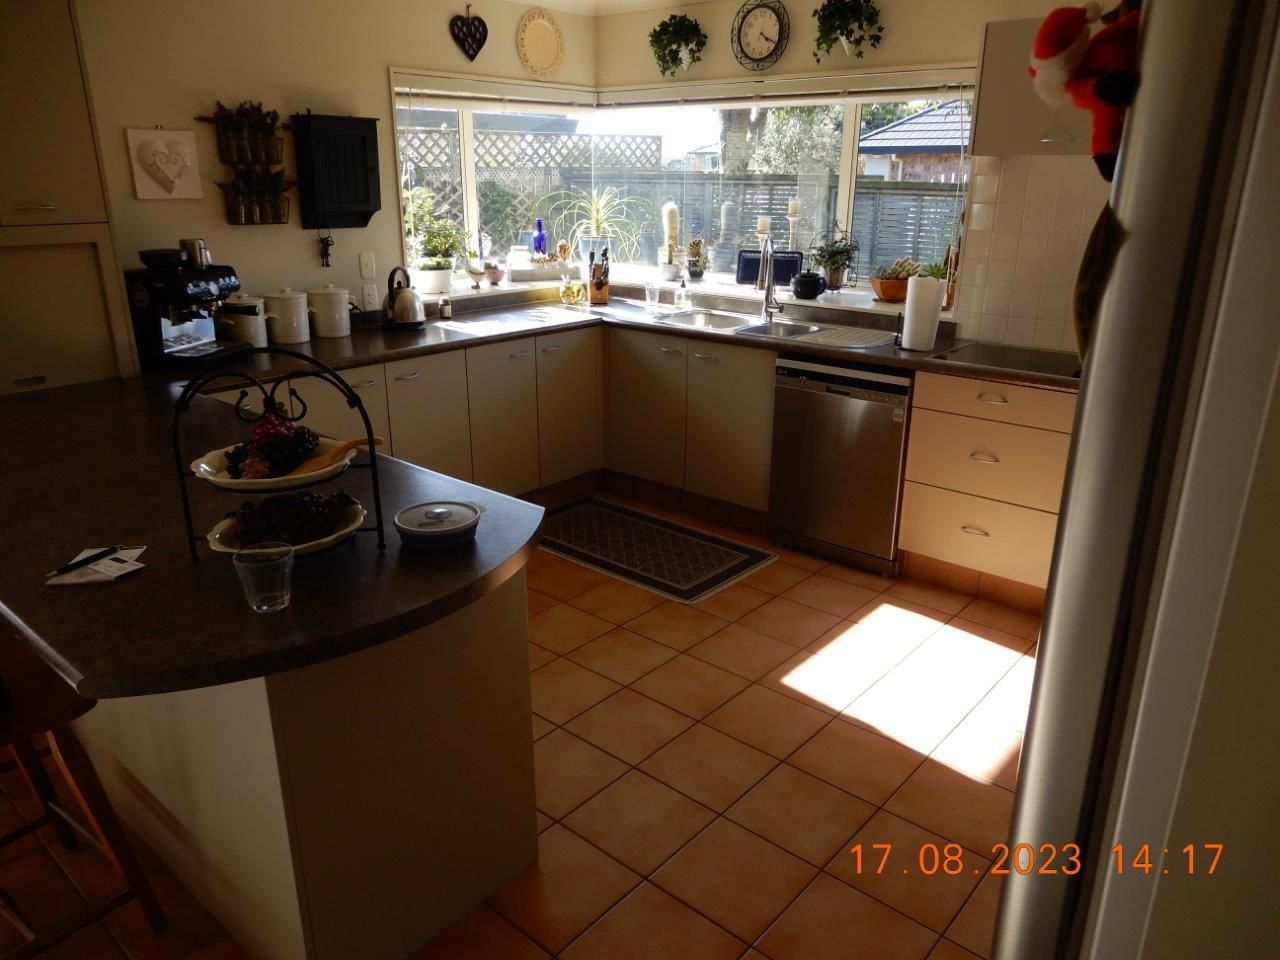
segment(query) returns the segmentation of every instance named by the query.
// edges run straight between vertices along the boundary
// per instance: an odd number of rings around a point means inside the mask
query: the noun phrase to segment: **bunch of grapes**
[[[283,476],[314,454],[319,439],[315,431],[270,411],[251,427],[249,440],[227,452],[227,473],[234,479],[256,479]]]

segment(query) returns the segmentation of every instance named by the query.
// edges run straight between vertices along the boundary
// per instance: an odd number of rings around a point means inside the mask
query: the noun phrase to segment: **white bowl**
[[[347,507],[347,522],[339,529],[325,538],[294,546],[294,556],[303,555],[316,552],[338,544],[352,535],[362,524],[367,513],[359,502],[354,502]],[[233,518],[224,518],[206,536],[212,550],[223,553],[234,553],[248,545],[239,543],[232,532]]]
[[[411,505],[400,510],[394,515],[393,522],[404,545],[431,549],[441,549],[469,542],[474,539],[484,508],[477,504],[467,501],[432,501]]]
[[[256,479],[233,479],[227,473],[226,453],[236,445],[209,452],[189,465],[192,472],[196,477],[220,489],[244,494],[278,490],[285,490],[310,485],[333,477],[346,470],[356,451],[351,450],[335,464],[299,475]],[[338,441],[321,436],[312,457],[341,445]]]

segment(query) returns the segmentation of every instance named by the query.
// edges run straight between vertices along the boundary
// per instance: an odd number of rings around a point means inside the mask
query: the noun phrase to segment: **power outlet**
[[[362,309],[366,311],[377,311],[380,307],[377,285],[374,283],[367,283],[362,285]]]
[[[372,251],[360,252],[358,259],[360,277],[365,280],[374,280],[376,276],[376,267],[374,255]]]

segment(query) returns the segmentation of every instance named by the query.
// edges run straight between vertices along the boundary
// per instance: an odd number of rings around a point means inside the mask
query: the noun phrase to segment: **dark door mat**
[[[665,519],[594,498],[582,498],[548,512],[541,545],[552,553],[574,560],[670,598],[687,603],[698,601],[776,559],[776,555]]]

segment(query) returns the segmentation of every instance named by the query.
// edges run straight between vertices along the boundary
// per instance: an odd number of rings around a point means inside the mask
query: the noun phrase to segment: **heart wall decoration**
[[[471,14],[471,5],[467,4],[465,15],[454,15],[449,22],[450,33],[455,43],[473,63],[487,41],[488,31],[487,24],[481,17]]]
[[[158,199],[200,199],[203,195],[198,165],[195,132],[190,130],[169,130],[157,129],[126,129],[126,137],[136,198],[141,200]]]

